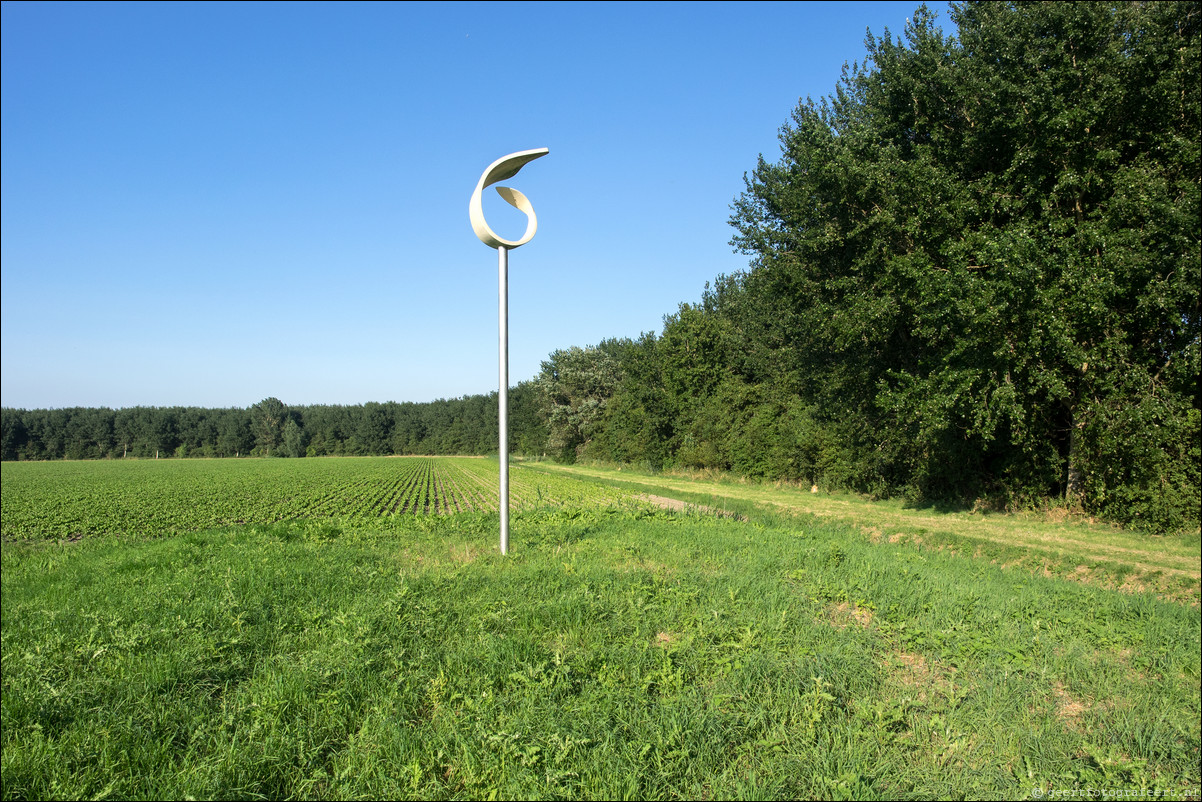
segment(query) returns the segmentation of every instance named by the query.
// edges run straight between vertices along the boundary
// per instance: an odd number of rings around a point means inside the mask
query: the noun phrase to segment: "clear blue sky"
[[[507,183],[528,195],[539,217],[539,235],[510,256],[510,342],[512,383],[534,377],[551,350],[662,329],[663,316],[699,298],[706,282],[747,265],[731,248],[730,205],[759,156],[779,158],[778,131],[801,97],[830,95],[845,63],[863,59],[865,30],[900,35],[917,2],[768,3],[132,4],[3,2],[1,31],[2,182],[2,404],[9,407],[248,406],[270,395],[292,404],[423,401],[496,389],[497,255],[474,237],[467,217],[469,197],[484,167],[503,154],[543,146],[551,151]],[[516,239],[525,220],[493,195],[485,208],[494,229]],[[945,3],[937,3],[940,22],[950,31]]]

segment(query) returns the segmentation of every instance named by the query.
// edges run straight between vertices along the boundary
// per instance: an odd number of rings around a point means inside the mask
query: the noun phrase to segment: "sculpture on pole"
[[[499,381],[500,549],[502,554],[508,553],[509,502],[508,397],[508,251],[529,242],[537,231],[537,219],[532,206],[524,194],[510,187],[497,187],[496,191],[506,202],[523,212],[527,218],[527,228],[522,237],[515,241],[507,240],[494,233],[485,220],[482,207],[482,192],[487,187],[514,176],[529,162],[548,154],[547,147],[509,154],[495,161],[484,171],[471,198],[469,206],[469,217],[476,236],[487,246],[497,249],[499,262]]]

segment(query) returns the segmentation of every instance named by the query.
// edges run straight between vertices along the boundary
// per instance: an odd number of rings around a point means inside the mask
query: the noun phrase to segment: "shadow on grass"
[[[976,500],[970,501],[963,499],[924,499],[920,500],[907,500],[902,505],[902,509],[929,512],[934,512],[944,514],[973,512],[979,508]],[[988,512],[989,508],[979,511]]]

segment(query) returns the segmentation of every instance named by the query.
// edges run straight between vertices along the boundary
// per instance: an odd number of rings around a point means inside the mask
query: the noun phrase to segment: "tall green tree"
[[[614,352],[620,347],[617,341],[606,341],[595,347],[555,350],[543,364],[537,382],[547,416],[549,431],[548,445],[550,450],[562,459],[573,461],[583,454],[602,427],[608,403],[618,389],[621,380],[620,363]]]
[[[850,420],[869,437],[861,484],[882,481],[925,497],[963,497],[985,492],[1013,498],[1061,494],[1089,509],[1162,528],[1198,520],[1199,465],[1187,452],[1198,439],[1200,310],[1199,3],[986,3],[970,2],[951,8],[958,36],[944,36],[925,7],[914,15],[902,40],[869,37],[867,62],[847,69],[833,97],[801,103],[781,132],[782,158],[774,164],[761,159],[734,206],[735,246],[753,257],[751,269],[736,282],[758,349],[770,351],[817,415]]]
[[[27,445],[29,436],[24,419],[23,411],[11,408],[4,408],[0,414],[0,459],[6,460],[16,460],[21,456],[23,448]]]
[[[306,456],[306,450],[308,442],[304,430],[298,421],[298,416],[289,416],[282,429],[282,451],[286,456],[295,458]]]
[[[656,471],[671,462],[676,443],[676,431],[681,418],[677,396],[666,388],[664,355],[661,351],[661,339],[651,332],[646,332],[635,341],[625,339],[609,342],[610,352],[618,361],[619,384],[606,404],[604,419],[594,442],[597,457],[613,461],[639,464]]]
[[[662,335],[657,342],[656,349],[661,370],[661,381],[679,409],[683,411],[700,402],[713,393],[727,371],[728,360],[725,320],[701,307],[683,303],[675,314],[666,316]]]
[[[288,418],[288,407],[276,397],[268,397],[254,405],[251,410],[251,416],[256,446],[264,456],[278,455],[283,441],[284,426]]]
[[[220,411],[218,418],[215,451],[219,456],[228,457],[242,456],[250,452],[253,445],[254,439],[251,431],[250,416],[246,409],[229,409]]]

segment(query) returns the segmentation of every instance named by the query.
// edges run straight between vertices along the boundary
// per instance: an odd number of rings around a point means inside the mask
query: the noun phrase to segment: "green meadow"
[[[513,516],[510,555],[497,554],[497,513],[338,515],[149,534],[5,539],[2,550],[2,790],[4,799],[328,799],[385,798],[841,799],[1198,797],[1200,777],[1200,613],[1196,603],[999,560],[934,539],[875,537],[848,519],[737,500],[700,487],[685,511],[666,510],[629,492],[602,502],[616,487],[566,473],[557,486],[593,503],[534,502]],[[706,498],[740,508],[737,517],[699,508]]]
[[[711,471],[651,475],[626,468],[538,463],[527,470],[549,477],[574,477],[638,495],[653,494],[668,496],[714,513],[807,515],[842,524],[872,542],[901,542],[960,553],[1003,565],[1131,592],[1148,592],[1196,606],[1202,601],[1202,539],[1197,531],[1175,536],[1155,535],[1068,513],[1060,507],[1017,513],[1000,513],[977,509],[941,508],[935,505],[913,505],[897,499],[871,501],[850,493],[817,493],[796,484],[756,481]]]

